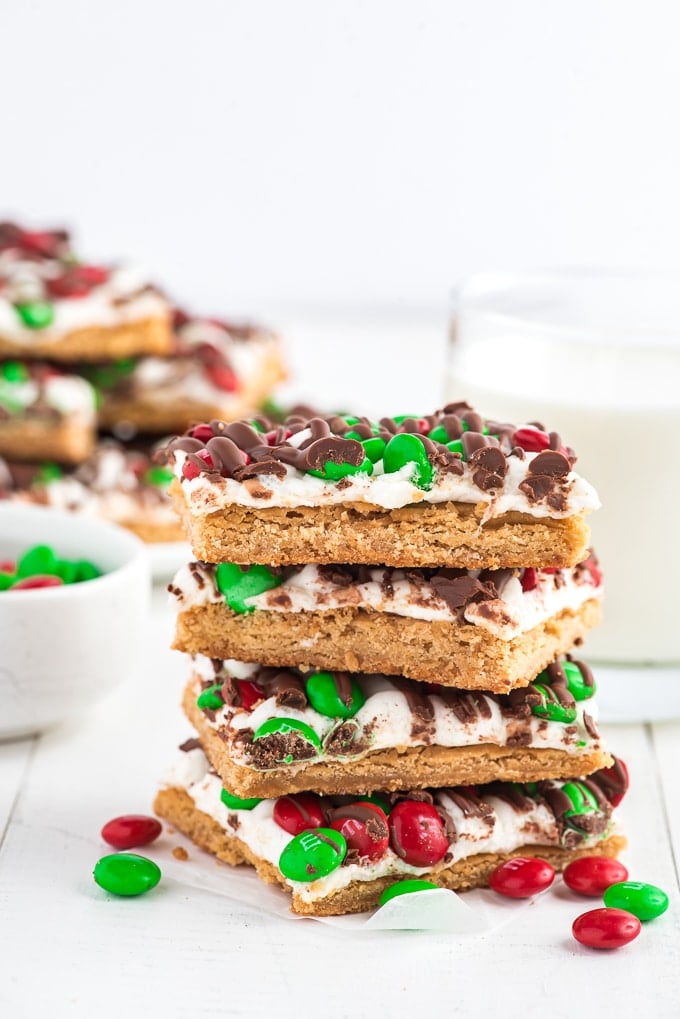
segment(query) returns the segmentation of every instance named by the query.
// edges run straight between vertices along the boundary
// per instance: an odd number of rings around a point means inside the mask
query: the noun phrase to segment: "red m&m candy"
[[[639,935],[641,928],[641,922],[637,917],[625,910],[620,909],[603,907],[581,914],[574,922],[572,926],[572,932],[575,939],[585,946],[600,949],[612,949],[624,946],[633,940]]]
[[[440,817],[435,808],[428,803],[406,799],[395,806],[389,817],[390,844],[394,852],[408,864],[418,867],[430,866],[442,860],[449,848],[449,842]]]
[[[525,898],[530,897],[543,891],[551,885],[555,876],[554,868],[546,861],[539,858],[529,857],[515,857],[501,864],[492,871],[489,880],[490,887],[498,893],[511,898]]]
[[[183,476],[188,480],[192,480],[199,476],[201,472],[200,468],[193,462],[188,459],[184,463],[182,469]],[[214,468],[214,463],[207,449],[203,449],[198,451],[193,455],[204,462],[207,467]]]
[[[550,448],[550,439],[548,434],[538,429],[530,427],[524,427],[516,430],[513,436],[513,441],[516,446],[519,446],[528,452],[541,452]]]
[[[224,365],[215,364],[206,366],[205,372],[209,379],[215,387],[227,392],[233,392],[237,390],[238,386],[238,379],[234,372],[228,367]]]
[[[613,765],[608,768],[602,769],[595,773],[599,784],[613,807],[619,806],[629,787],[629,773],[626,764],[621,758],[615,757]]]
[[[266,698],[265,692],[259,685],[252,681],[248,680],[237,680],[237,684],[241,697],[241,703],[240,707],[247,711],[251,711],[255,705]]]
[[[310,793],[288,795],[277,799],[273,808],[273,817],[275,822],[286,831],[293,835],[298,835],[307,830],[325,827],[326,819],[319,797]]]
[[[125,850],[149,844],[161,834],[162,826],[156,818],[145,815],[124,815],[111,820],[104,825],[101,831],[101,837],[110,845],[120,850]]]
[[[374,803],[360,802],[333,810],[330,827],[342,833],[347,843],[348,852],[354,852],[361,858],[376,860],[383,856],[389,846],[389,830],[387,817],[381,808]]]
[[[199,424],[190,431],[190,436],[202,442],[207,442],[215,436],[213,430],[209,424]]]
[[[528,592],[536,588],[538,581],[538,571],[532,567],[526,567],[522,575],[521,582],[522,592]]]
[[[574,860],[564,869],[563,877],[566,885],[572,890],[582,895],[600,897],[613,884],[626,880],[628,876],[628,870],[617,860],[605,857],[583,857]]]
[[[36,575],[26,577],[11,586],[11,591],[21,590],[47,588],[51,587],[62,586],[64,582],[61,577],[54,575]]]

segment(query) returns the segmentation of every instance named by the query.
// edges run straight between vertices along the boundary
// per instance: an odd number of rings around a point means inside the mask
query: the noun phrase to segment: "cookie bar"
[[[364,417],[290,415],[281,426],[263,417],[227,424],[221,420],[199,425],[169,444],[168,457],[176,478],[171,490],[197,558],[210,562],[271,563],[282,566],[305,563],[383,563],[391,566],[510,567],[575,565],[585,557],[589,533],[584,516],[599,505],[593,488],[573,471],[576,456],[557,434],[532,426],[518,427],[483,418],[466,404],[457,402],[427,417],[402,416],[372,421]]]
[[[184,712],[198,733],[208,759],[228,790],[239,797],[272,797],[303,791],[330,794],[369,793],[376,789],[414,788],[487,782],[495,779],[522,782],[586,774],[611,765],[596,724],[595,685],[589,666],[569,658],[554,662],[528,686],[506,695],[474,693],[387,676],[318,671],[278,670],[245,663],[195,656],[191,663],[191,676],[183,697]]]
[[[69,235],[66,231],[27,231],[12,223],[0,223],[0,357],[46,358],[66,362],[112,359],[148,354],[170,354],[172,346],[168,303],[159,291],[132,269],[125,267],[106,267],[83,264],[74,256]]]
[[[0,364],[0,455],[21,460],[37,460],[54,459],[64,463],[78,463],[92,454],[95,442],[95,394],[89,383],[83,378],[67,374],[40,362],[7,361]]]
[[[236,804],[213,772],[197,740],[189,740],[156,798],[154,810],[199,845],[230,865],[249,863],[266,883],[278,884],[292,894],[292,912],[305,915],[335,915],[362,911],[377,907],[382,890],[402,878],[424,877],[442,887],[458,890],[487,886],[490,873],[500,863],[516,855],[533,855],[546,859],[559,870],[581,855],[615,856],[626,846],[613,815],[611,797],[618,800],[622,794],[620,767],[568,782],[550,780],[527,784],[503,783],[390,793],[353,803],[345,796],[320,798],[308,793]]]
[[[184,536],[167,494],[169,479],[166,469],[155,464],[151,458],[151,451],[140,448],[128,448],[113,440],[106,440],[99,443],[93,455],[75,470],[64,471],[56,463],[44,462],[39,465],[7,462],[0,469],[0,493],[9,499],[43,505],[105,519],[124,527],[151,543],[184,541]]]
[[[166,435],[181,431],[198,421],[214,418],[234,420],[259,407],[285,375],[279,339],[273,332],[256,326],[230,323],[216,319],[192,318],[177,309],[174,313],[174,348],[170,358],[148,357],[92,366],[83,370],[101,393],[100,426],[115,432],[121,428],[147,433]]]
[[[179,608],[174,647],[182,651],[217,658],[238,658],[271,666],[308,666],[357,672],[378,672],[463,688],[503,693],[526,684],[560,654],[570,651],[599,620],[602,582],[593,556],[573,569],[479,571],[400,569],[381,567],[315,566],[275,568],[194,562],[181,569],[168,587]]]

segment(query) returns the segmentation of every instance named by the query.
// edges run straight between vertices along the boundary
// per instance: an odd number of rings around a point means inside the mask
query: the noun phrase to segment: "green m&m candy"
[[[19,559],[17,565],[17,578],[24,578],[37,575],[56,574],[57,558],[52,548],[45,545],[37,545],[26,551]]]
[[[100,570],[92,563],[86,560],[79,560],[75,563],[77,570],[77,581],[80,582],[96,579],[102,575]]]
[[[318,753],[321,748],[321,742],[316,732],[307,724],[291,718],[272,718],[263,723],[254,733],[252,738],[254,742],[266,737],[274,735],[287,735],[293,733],[310,743]],[[291,764],[294,759],[293,754],[283,754],[276,763]]]
[[[416,414],[402,414],[393,416],[392,420],[398,425],[402,424],[405,420],[411,420],[417,422],[421,421],[422,415]]]
[[[94,867],[94,881],[106,891],[119,896],[136,896],[149,891],[157,885],[161,877],[161,872],[156,863],[142,856],[130,853],[116,853],[102,857]]]
[[[386,445],[385,441],[379,436],[374,436],[372,438],[361,440],[367,458],[373,463],[375,463],[383,458]]]
[[[196,700],[196,706],[201,710],[218,710],[225,704],[221,694],[222,684],[221,682],[212,685],[203,690]]]
[[[625,910],[631,913],[644,923],[661,915],[667,910],[669,903],[669,898],[663,890],[653,885],[645,883],[632,881],[625,881],[616,883],[607,888],[603,897],[605,906]]]
[[[17,361],[6,361],[0,368],[0,375],[7,381],[11,383],[22,383],[28,380],[29,376],[29,372],[25,365]]]
[[[414,469],[411,478],[412,483],[418,487],[424,489],[431,487],[434,473],[433,467],[430,463],[423,443],[416,435],[408,433],[394,435],[386,445],[383,457],[383,464],[385,473],[395,473],[407,464],[413,464]]]
[[[227,605],[235,612],[241,614],[254,610],[254,606],[245,606],[245,600],[279,586],[283,580],[283,576],[272,573],[266,566],[254,565],[243,571],[239,565],[230,563],[220,563],[216,570],[216,585],[225,598]]]
[[[123,358],[104,365],[94,365],[84,369],[84,373],[93,385],[101,389],[112,389],[126,376],[133,372],[138,362],[136,358]]]
[[[379,807],[386,815],[390,814],[392,808],[389,802],[383,797],[377,794],[369,794],[371,795],[358,796],[356,800],[357,803],[370,803]]]
[[[573,662],[566,661],[561,664],[567,680],[567,688],[577,702],[591,698],[596,692],[596,687],[594,681],[589,685],[581,670],[577,664]]]
[[[59,479],[63,476],[63,472],[59,465],[53,462],[42,462],[39,467],[34,479],[33,484],[48,484],[52,481]]]
[[[220,794],[220,798],[222,802],[227,808],[237,810],[251,810],[262,802],[262,798],[253,797],[251,798],[241,798],[231,793],[227,790],[223,788]]]
[[[575,721],[577,716],[577,710],[575,705],[565,705],[560,702],[552,686],[535,681],[531,686],[542,698],[540,703],[531,706],[531,713],[537,717],[560,723],[569,724]]]
[[[313,476],[328,480],[336,481],[346,477],[361,473],[369,475],[373,474],[373,464],[369,458],[365,457],[361,464],[355,465],[348,463],[335,463],[331,461],[326,461],[323,470],[310,469],[307,473]]]
[[[397,897],[402,895],[420,891],[427,891],[439,888],[434,882],[423,880],[414,879],[400,881],[388,886],[381,894],[379,902],[380,906],[384,905],[389,901]]]
[[[286,846],[279,857],[279,869],[286,879],[301,882],[310,882],[330,874],[342,864],[347,852],[347,842],[340,832],[330,828],[318,828],[297,834]]]
[[[10,588],[17,578],[16,579],[16,574],[4,571],[0,571],[0,591],[6,590]]]
[[[600,813],[600,807],[595,796],[582,782],[566,782],[562,787],[562,791],[569,799],[573,806],[564,812],[564,819],[568,826],[578,831],[582,830],[578,823],[577,819],[586,815]]]
[[[358,712],[365,702],[365,697],[360,687],[354,679],[346,679],[342,673],[338,679],[334,673],[326,671],[320,671],[310,676],[306,683],[306,693],[311,706],[319,713],[327,717],[347,719],[353,716]],[[345,702],[349,698],[349,705]]]
[[[354,465],[347,463],[338,464],[328,460],[324,465],[324,476],[330,480],[339,480],[344,477],[350,476],[355,474],[362,473],[369,475],[373,474],[373,465],[371,460],[366,456],[359,465]]]
[[[71,584],[76,582],[80,579],[79,576],[78,563],[70,560],[56,560],[54,568],[56,575],[60,576],[65,584]]]
[[[165,488],[173,481],[174,477],[173,471],[166,467],[160,466],[151,466],[145,472],[142,479],[148,484]]]
[[[465,452],[462,441],[460,439],[456,439],[446,443],[447,448],[451,452],[460,454],[462,460],[465,461],[466,457]]]
[[[24,326],[31,329],[39,330],[47,327],[53,322],[54,316],[54,308],[52,304],[46,301],[37,300],[35,301],[23,302],[15,304],[16,311]]]
[[[429,432],[427,436],[430,440],[444,444],[447,444],[450,440],[446,428],[442,425],[438,425]]]

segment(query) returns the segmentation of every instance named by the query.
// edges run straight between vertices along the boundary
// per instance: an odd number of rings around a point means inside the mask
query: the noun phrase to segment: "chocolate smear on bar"
[[[421,740],[426,743],[431,743],[435,733],[435,723],[434,708],[430,699],[417,688],[418,684],[414,684],[399,676],[393,676],[393,682],[396,688],[402,693],[406,700],[412,716],[411,725],[411,737],[415,740]]]
[[[287,707],[302,711],[306,708],[308,702],[304,684],[300,677],[291,671],[283,670],[270,677],[267,684],[271,694],[275,695],[277,707]]]
[[[608,801],[623,796],[626,792],[628,788],[628,781],[626,771],[620,759],[614,757],[614,764],[608,768],[597,771],[589,776],[591,783],[596,784]]]
[[[583,717],[584,725],[589,736],[595,740],[599,739],[599,731],[595,720],[586,712],[584,712]]]
[[[195,749],[202,749],[202,745],[199,739],[192,737],[183,742],[179,747],[179,750],[185,752],[189,752]]]
[[[570,465],[568,460],[561,452],[554,450],[545,450],[537,455],[530,463],[528,470],[530,475],[540,475],[555,478],[563,478],[567,476],[570,471]]]
[[[430,579],[430,583],[436,593],[454,613],[472,601],[496,598],[496,590],[489,585],[481,583],[478,579],[466,574],[458,577],[449,578],[441,572]]]
[[[469,458],[470,464],[473,469],[473,482],[481,491],[488,491],[502,488],[505,476],[507,474],[508,466],[506,458],[500,448],[495,445],[477,449]]]
[[[531,810],[535,807],[535,800],[529,796],[522,785],[518,783],[506,782],[495,782],[488,784],[485,788],[485,792],[490,796],[495,796],[501,799],[507,803],[517,812],[527,812]]]
[[[237,707],[241,705],[242,699],[238,685],[235,679],[231,676],[227,676],[222,685],[220,693],[225,705],[232,707]]]

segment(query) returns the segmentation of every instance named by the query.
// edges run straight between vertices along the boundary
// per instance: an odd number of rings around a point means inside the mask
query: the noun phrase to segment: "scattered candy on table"
[[[629,943],[639,935],[641,928],[641,921],[630,912],[620,909],[606,907],[588,911],[577,917],[572,926],[573,937],[585,946],[598,949],[612,949],[621,947]]]
[[[564,883],[573,891],[582,895],[600,897],[613,884],[627,880],[628,872],[625,866],[617,860],[606,857],[583,857],[570,862],[563,872]]]
[[[106,823],[101,830],[101,836],[105,842],[119,850],[125,850],[149,844],[159,837],[162,830],[161,824],[156,818],[145,815],[124,815],[115,818]]]
[[[102,857],[95,866],[93,874],[95,882],[106,891],[119,896],[135,896],[143,894],[154,888],[161,879],[161,871],[157,864],[145,857],[129,853],[116,853]]]
[[[626,880],[613,884],[607,888],[603,897],[605,906],[626,910],[643,922],[654,919],[661,915],[668,909],[669,901],[668,897],[663,890],[651,884]]]
[[[0,570],[0,591],[35,589],[69,585],[95,579],[101,576],[101,570],[88,560],[68,559],[60,558],[49,545],[36,545],[24,552],[16,562],[2,562]]]
[[[542,859],[533,857],[515,857],[497,866],[490,875],[489,882],[491,888],[499,894],[512,898],[527,898],[546,890],[553,882],[555,875],[555,871],[551,864]]]

